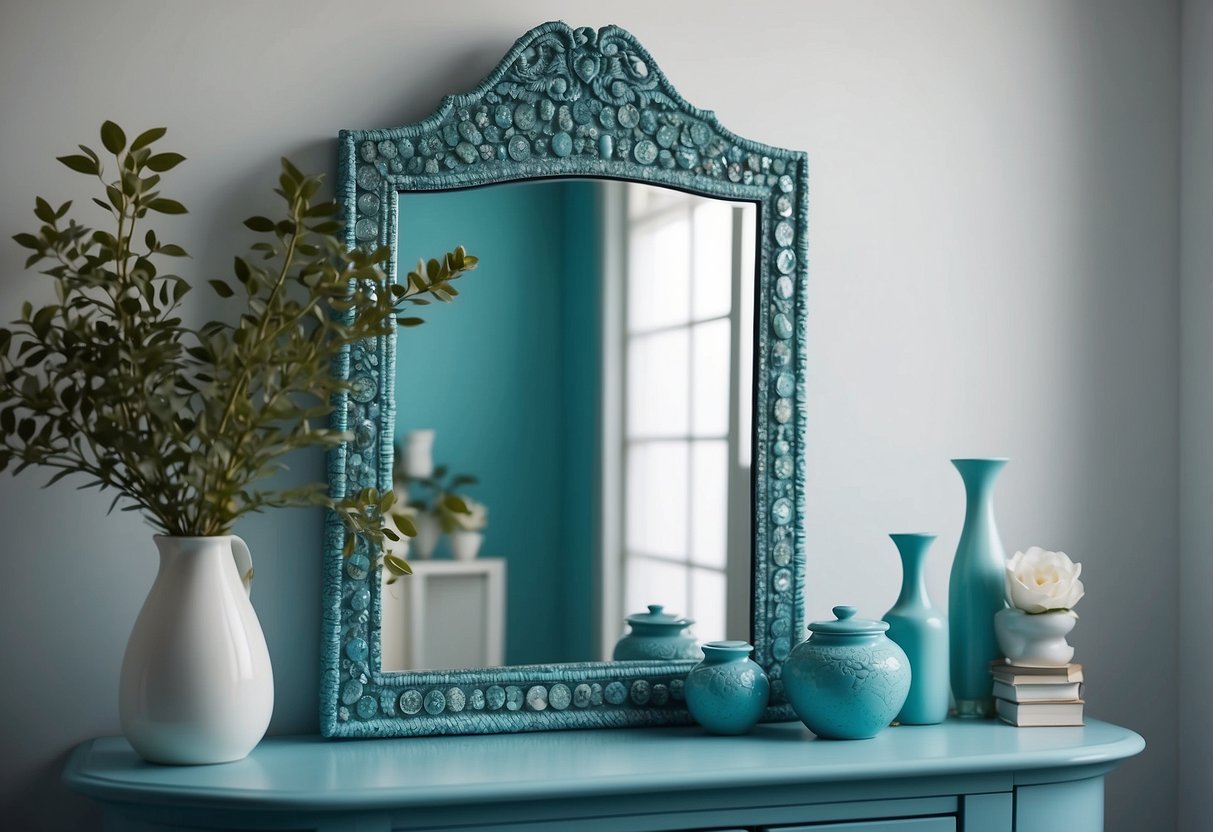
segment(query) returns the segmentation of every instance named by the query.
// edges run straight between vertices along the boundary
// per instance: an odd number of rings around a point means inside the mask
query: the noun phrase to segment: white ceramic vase
[[[412,478],[427,479],[433,475],[434,467],[432,450],[436,434],[432,429],[410,431],[406,434],[403,451],[403,465],[406,475]]]
[[[414,524],[417,534],[410,540],[410,550],[413,556],[418,559],[431,559],[442,533],[441,524],[437,517],[427,512],[420,512],[414,518]]]
[[[483,542],[483,533],[479,531],[458,529],[450,533],[451,552],[454,559],[464,561],[476,559]]]
[[[122,731],[136,752],[150,762],[173,764],[204,764],[234,761],[246,757],[264,735],[272,715],[274,693],[271,664],[264,635],[250,601],[246,578],[251,577],[251,555],[245,542],[237,536],[175,537],[156,535],[160,558],[159,572],[139,614],[126,649],[120,677],[119,705]]]
[[[1004,656],[1014,664],[1048,667],[1067,665],[1073,657],[1074,648],[1067,643],[1066,637],[1076,624],[1077,616],[1071,611],[1063,611],[1029,614],[1019,609],[1007,608],[996,613],[994,620],[997,639]]]

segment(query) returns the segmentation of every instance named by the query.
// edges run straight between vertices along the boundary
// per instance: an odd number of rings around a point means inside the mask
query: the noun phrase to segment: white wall
[[[470,89],[528,26],[562,16],[574,25],[617,23],[635,32],[690,102],[715,109],[725,125],[741,134],[811,153],[809,608],[815,618],[842,601],[878,616],[892,603],[900,577],[887,531],[938,530],[930,588],[941,603],[963,509],[960,482],[946,461],[955,455],[996,454],[1012,457],[998,493],[998,514],[1009,551],[1035,544],[1065,549],[1084,563],[1089,593],[1073,640],[1088,671],[1090,713],[1142,731],[1149,750],[1112,777],[1108,829],[1174,828],[1178,433],[1178,5],[1148,1],[829,2],[665,3],[631,0],[595,5],[533,0],[522,10],[491,0],[452,4],[340,2],[74,3],[57,1],[0,4],[0,233],[27,230],[34,193],[56,200],[77,196],[77,179],[53,162],[111,117],[133,130],[162,123],[170,128],[168,144],[191,158],[169,182],[193,212],[175,234],[194,254],[192,275],[222,271],[247,241],[238,220],[274,208],[270,189],[283,153],[310,170],[333,171],[337,129],[394,125],[426,116],[442,92]],[[68,748],[91,735],[116,732],[116,677],[126,636],[153,576],[154,554],[145,528],[129,516],[105,518],[103,501],[28,476],[0,479],[4,526],[2,745],[0,815],[21,828],[72,829],[96,817],[86,802],[65,794],[56,777]],[[273,732],[316,730],[319,518],[295,511],[242,525],[258,560],[255,599],[274,656],[278,698]],[[10,318],[40,284],[19,274],[22,252],[0,243],[0,318]],[[320,460],[308,459],[299,475],[320,476]]]
[[[1213,157],[1209,154],[1213,143],[1213,2],[1209,0],[1184,0],[1182,24],[1182,105],[1181,346],[1180,567],[1180,662],[1179,811],[1183,830],[1213,830],[1213,714],[1209,707],[1209,693],[1213,688],[1213,665],[1208,660],[1210,635],[1213,631],[1213,536],[1213,447],[1208,438],[1213,418],[1213,235]]]

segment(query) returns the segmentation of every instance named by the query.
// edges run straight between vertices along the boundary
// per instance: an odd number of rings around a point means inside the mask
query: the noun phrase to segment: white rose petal
[[[1065,553],[1048,551],[1037,547],[1031,547],[1025,552],[1017,552],[1007,561],[1005,578],[1007,601],[1011,606],[1029,613],[1041,613],[1049,611],[1071,609],[1084,596],[1084,587],[1079,577],[1081,573],[1081,564],[1074,563]]]

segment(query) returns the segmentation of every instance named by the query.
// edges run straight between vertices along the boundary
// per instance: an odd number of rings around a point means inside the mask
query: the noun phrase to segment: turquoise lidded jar
[[[889,626],[887,637],[903,649],[911,666],[912,679],[906,700],[896,719],[901,723],[911,725],[939,724],[945,720],[949,706],[949,685],[948,624],[946,616],[933,606],[927,592],[924,577],[924,562],[929,549],[937,536],[932,534],[890,534],[891,538],[898,550],[902,564],[903,580],[901,591],[895,604],[883,617]]]
[[[949,588],[950,674],[952,694],[960,717],[992,717],[994,712],[990,663],[1001,656],[994,627],[994,615],[1005,607],[1005,552],[996,526],[993,507],[994,482],[1008,460],[1003,458],[952,459],[964,483],[966,498],[966,511],[960,539],[951,570]]]
[[[617,661],[634,660],[660,660],[701,659],[702,655],[697,641],[687,630],[695,621],[665,612],[663,605],[648,605],[648,612],[629,615],[625,619],[632,630],[617,642],[613,652],[613,659]]]
[[[701,647],[705,658],[688,673],[685,682],[685,699],[691,715],[708,733],[728,735],[742,734],[751,730],[761,717],[769,702],[770,684],[762,667],[748,658],[754,649],[747,641],[710,641]]]
[[[794,649],[783,667],[784,690],[795,712],[814,734],[826,739],[865,739],[873,737],[892,721],[904,705],[911,683],[911,667],[904,651],[884,634],[889,627],[886,622],[855,618],[856,608],[848,606],[833,607],[836,620],[814,622],[808,626],[812,635]]]

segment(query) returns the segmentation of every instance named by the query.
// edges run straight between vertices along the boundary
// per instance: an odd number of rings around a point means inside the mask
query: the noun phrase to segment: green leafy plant
[[[470,513],[469,498],[460,493],[460,489],[479,483],[478,477],[466,474],[452,474],[446,465],[436,466],[430,477],[411,477],[404,473],[399,459],[400,451],[398,447],[394,479],[397,486],[405,490],[409,496],[407,505],[409,509],[430,514],[437,518],[443,531],[449,533],[461,527],[460,518]]]
[[[185,160],[180,154],[154,150],[165,128],[148,129],[129,142],[121,127],[107,120],[99,131],[107,159],[88,147],[58,161],[100,183],[102,197],[92,200],[109,215],[114,230],[95,229],[76,222],[70,201],[56,208],[40,197],[35,200],[39,231],[13,237],[31,252],[25,268],[41,264],[54,282],[55,300],[38,308],[25,302],[19,319],[0,331],[0,471],[17,462],[16,473],[35,465],[55,470],[47,485],[74,473],[86,476],[81,487],[115,491],[110,510],[139,511],[160,533],[183,536],[226,535],[240,516],[274,507],[312,505],[333,508],[347,525],[347,555],[359,533],[379,552],[385,537],[399,539],[383,522],[395,495],[368,489],[335,500],[320,482],[292,488],[276,487],[269,479],[284,469],[285,455],[310,448],[330,448],[351,437],[327,427],[334,396],[350,388],[330,370],[335,360],[354,343],[423,321],[399,314],[402,306],[450,300],[458,294],[452,282],[477,266],[477,259],[460,248],[420,265],[405,285],[389,284],[382,267],[390,251],[345,250],[337,203],[315,201],[322,178],[305,175],[284,158],[277,190],[288,208],[282,219],[253,216],[243,224],[261,236],[248,257],[234,258],[234,280],[210,279],[212,291],[237,309],[231,320],[212,320],[195,329],[182,322],[181,303],[192,287],[183,277],[162,269],[166,261],[187,256],[183,248],[142,227],[150,214],[186,214],[183,203],[160,194],[160,176]]]

